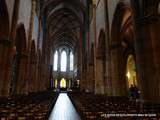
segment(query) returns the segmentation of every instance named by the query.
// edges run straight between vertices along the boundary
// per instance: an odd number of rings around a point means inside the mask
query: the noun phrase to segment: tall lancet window
[[[73,71],[74,65],[74,61],[73,54],[74,53],[70,52],[70,70]]]
[[[67,56],[66,51],[63,50],[61,54],[61,71],[64,72],[66,71],[67,65]]]
[[[58,69],[58,52],[56,51],[54,55],[54,71],[57,71]]]

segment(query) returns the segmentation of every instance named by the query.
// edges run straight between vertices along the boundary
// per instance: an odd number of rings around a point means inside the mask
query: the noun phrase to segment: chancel
[[[160,0],[0,0],[0,120],[160,120],[160,34]]]

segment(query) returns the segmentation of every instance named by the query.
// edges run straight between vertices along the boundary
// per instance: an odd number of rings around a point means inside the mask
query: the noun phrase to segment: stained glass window
[[[54,55],[54,71],[57,71],[58,67],[58,52],[56,51]]]
[[[63,50],[61,54],[61,71],[64,72],[66,71],[67,65],[67,56],[66,51]]]
[[[74,65],[74,61],[73,54],[74,53],[70,52],[70,70],[73,71]]]

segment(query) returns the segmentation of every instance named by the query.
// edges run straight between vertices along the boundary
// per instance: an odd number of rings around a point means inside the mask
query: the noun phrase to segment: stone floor
[[[80,117],[74,107],[71,101],[67,95],[66,93],[60,93],[57,100],[55,105],[53,109],[49,118],[49,120],[81,120]]]

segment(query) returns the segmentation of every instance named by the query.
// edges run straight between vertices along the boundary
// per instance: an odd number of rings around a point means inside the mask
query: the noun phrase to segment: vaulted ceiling
[[[80,40],[79,40],[82,33],[82,30],[85,25],[84,21],[85,21],[86,12],[84,3],[79,0],[43,0],[42,13],[44,16],[45,14],[46,22],[46,33],[47,37],[50,42],[53,48],[61,45],[65,45],[69,47],[73,47],[74,48],[78,44]]]

